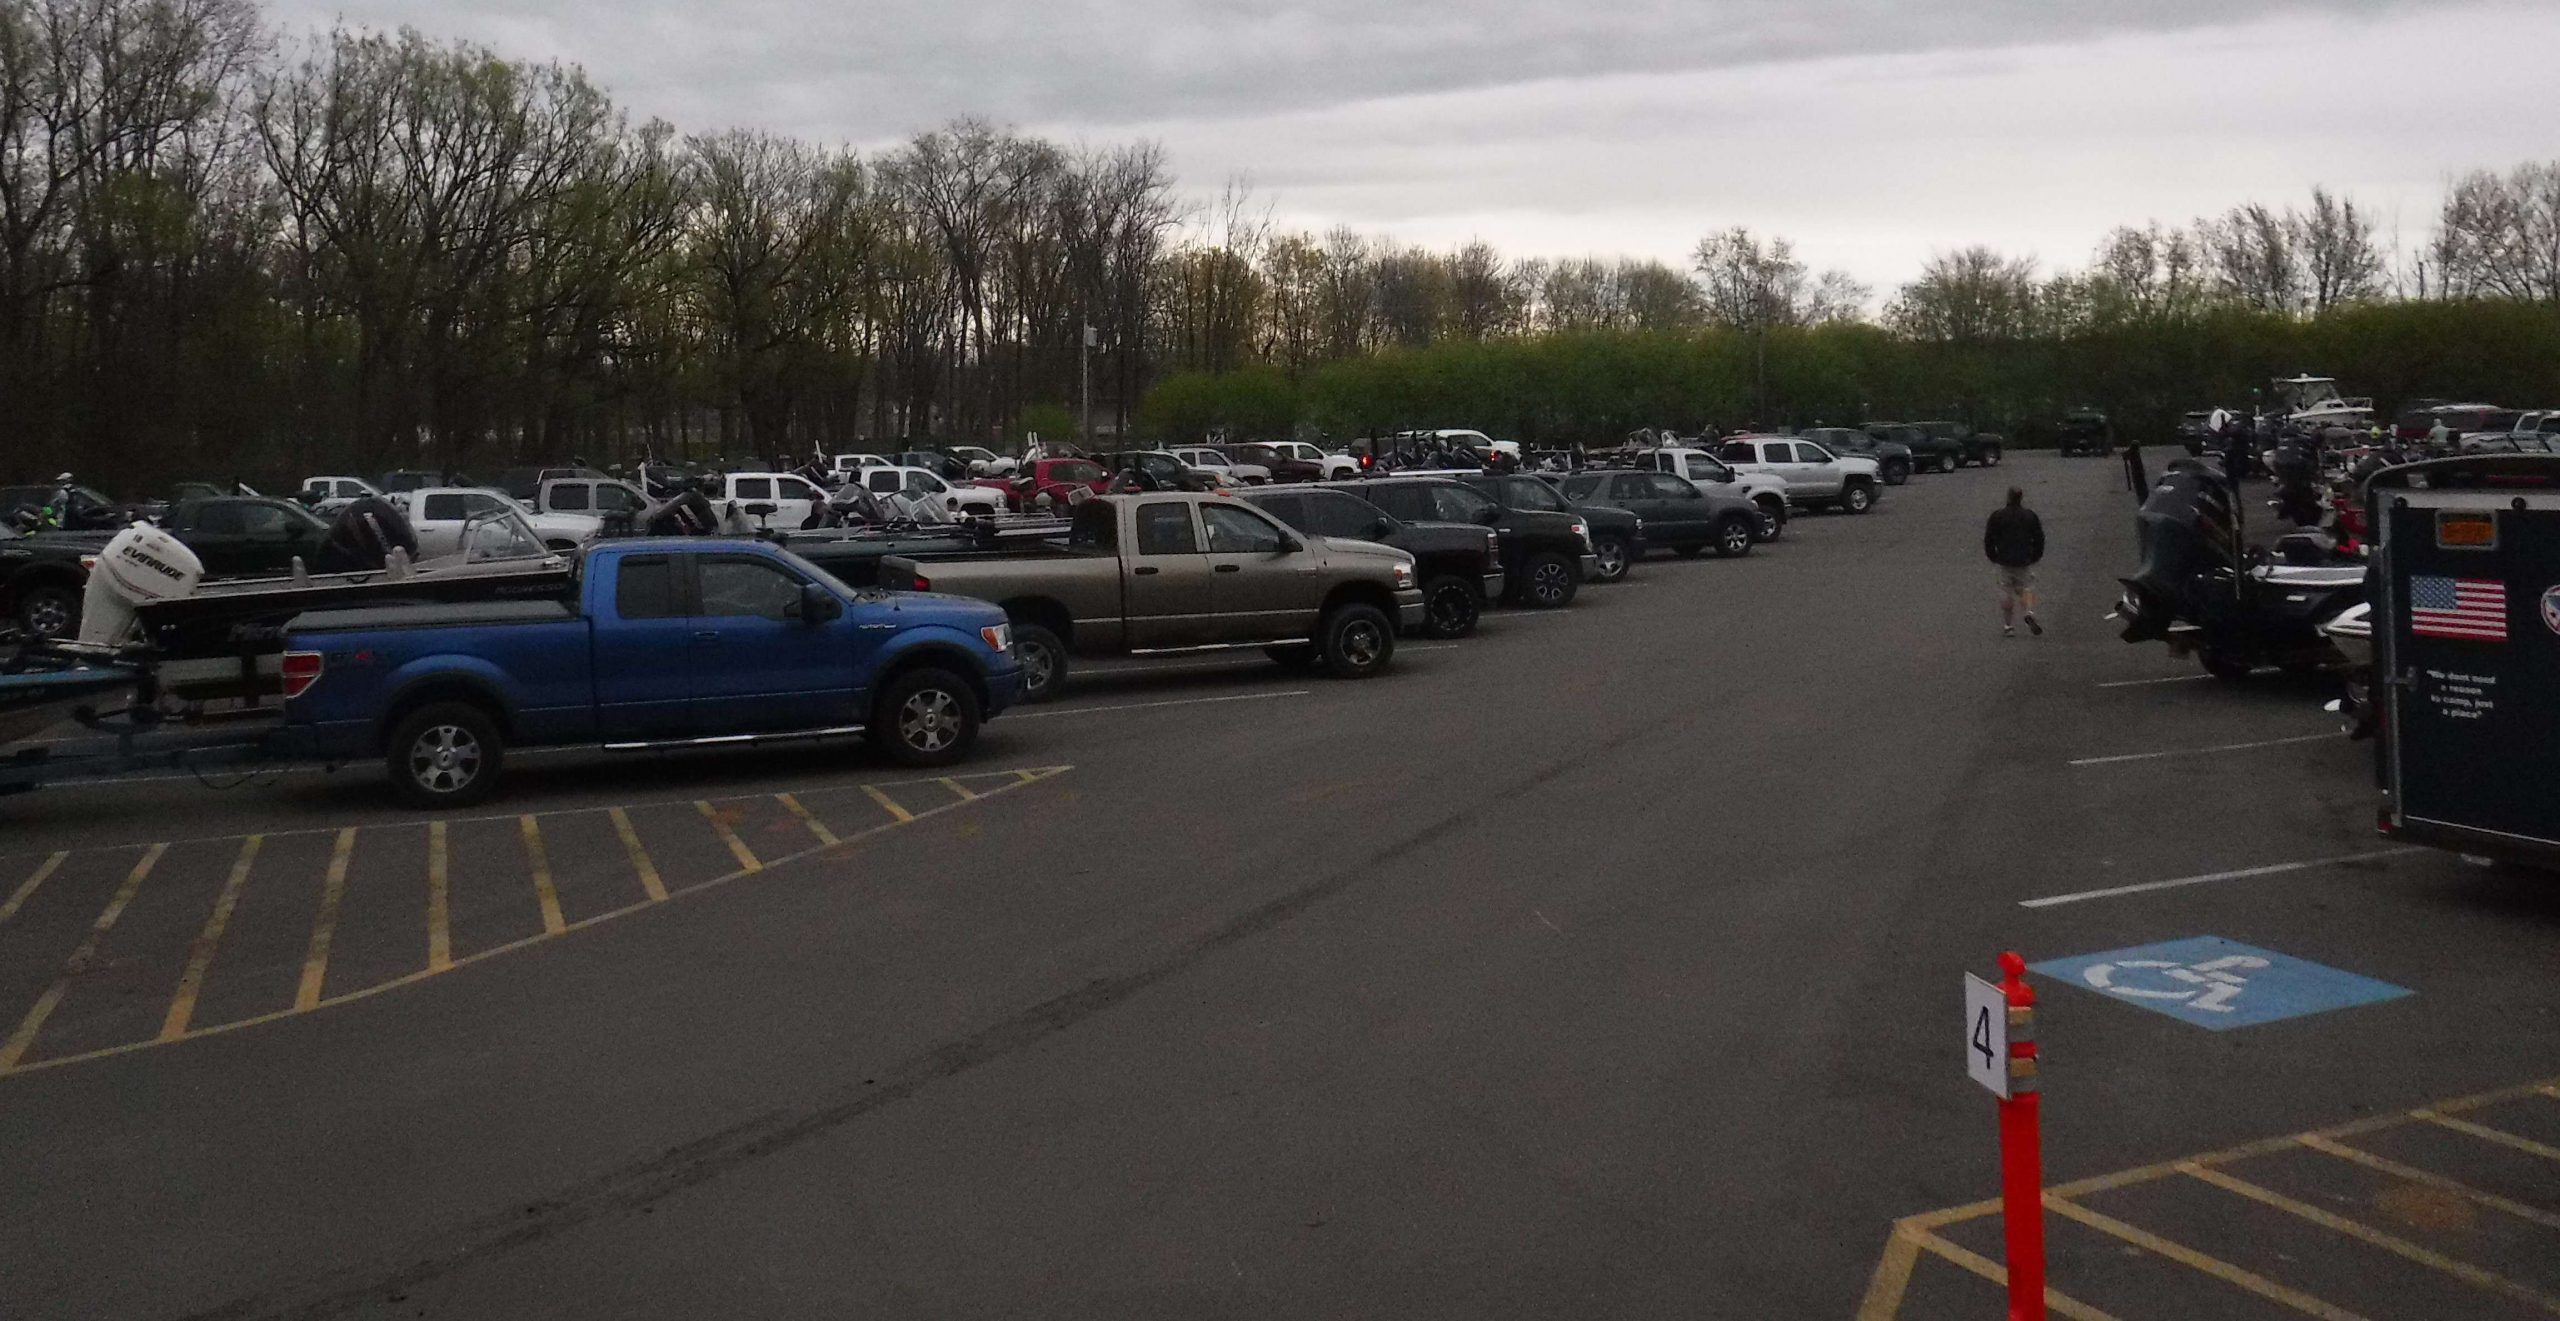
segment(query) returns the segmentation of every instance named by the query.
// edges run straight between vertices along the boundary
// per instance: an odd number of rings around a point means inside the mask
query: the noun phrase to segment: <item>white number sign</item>
[[[1966,1031],[1965,1063],[1968,1076],[2002,1100],[2010,1099],[2009,1055],[2006,999],[1997,985],[1969,972],[1965,976],[1965,1009]]]

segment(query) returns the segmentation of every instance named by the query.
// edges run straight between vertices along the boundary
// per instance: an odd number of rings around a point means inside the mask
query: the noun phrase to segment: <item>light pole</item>
[[[1089,450],[1093,444],[1091,401],[1090,355],[1098,340],[1097,330],[1089,324],[1084,324],[1081,331],[1079,360],[1080,376],[1081,414],[1079,443]]]

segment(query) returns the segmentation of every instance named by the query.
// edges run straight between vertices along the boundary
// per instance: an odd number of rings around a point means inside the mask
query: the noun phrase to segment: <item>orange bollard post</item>
[[[2035,993],[2024,981],[2025,960],[2014,951],[2001,953],[1999,960],[2004,976],[1999,988],[2006,1004],[2008,1095],[1998,1101],[2002,1165],[2002,1192],[2010,1321],[2046,1321],[2046,1268],[2043,1218],[2038,1065],[2033,1020]]]

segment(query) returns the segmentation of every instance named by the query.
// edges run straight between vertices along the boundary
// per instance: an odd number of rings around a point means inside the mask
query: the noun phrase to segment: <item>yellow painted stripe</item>
[[[1919,1234],[1898,1226],[1889,1237],[1883,1257],[1879,1260],[1854,1321],[1894,1321],[1906,1293],[1921,1250]]]
[[[2211,1277],[2323,1321],[2366,1321],[2361,1316],[2262,1276],[2049,1193],[2043,1199],[2050,1210],[2161,1257],[2185,1265]]]
[[[530,813],[520,817],[520,828],[541,910],[545,932],[556,936],[565,929],[562,911],[547,856],[547,850],[536,817]]]
[[[907,810],[874,785],[866,784],[861,786],[866,794],[900,823],[910,822],[915,819],[915,815]]]
[[[70,854],[67,850],[55,852],[44,862],[13,892],[4,904],[0,904],[0,923],[8,920],[39,887],[47,879],[57,871]]]
[[[190,958],[167,1010],[159,1039],[166,1042],[182,1037],[190,1024],[205,977],[265,839],[263,835],[249,835],[244,841],[231,871],[191,949]]]
[[[1042,772],[1026,769],[1017,769],[1011,772],[1017,779],[1017,784],[1028,784],[1034,782],[1041,777]]]
[[[2189,1163],[2181,1172],[2204,1182],[2450,1276],[2475,1287],[2560,1315],[2560,1301],[2532,1288],[2363,1223],[2302,1202],[2229,1173]]]
[[[427,969],[432,972],[439,972],[452,967],[450,931],[449,848],[447,826],[444,821],[436,821],[429,824],[427,870]]]
[[[1922,1248],[2005,1289],[2007,1285],[2007,1273],[2004,1266],[1934,1234],[1918,1233],[1916,1237]],[[2118,1321],[2113,1315],[2059,1292],[2048,1285],[2045,1297],[2048,1311],[2072,1321]],[[1857,1321],[1869,1321],[1862,1314]]]
[[[2456,1118],[2430,1110],[2414,1112],[2420,1118],[2455,1131],[2461,1132],[2510,1149],[2550,1160],[2560,1161],[2560,1149],[2494,1127]]]
[[[697,800],[695,805],[698,811],[738,862],[743,872],[761,871],[762,864],[754,853],[737,835],[713,804],[706,800]]]
[[[146,1039],[25,1062],[15,1073],[46,1071],[126,1055],[163,1045],[155,1039]],[[423,969],[339,993],[321,1002],[319,1008],[364,1001],[424,981],[435,974]],[[193,1029],[185,1040],[194,1041],[258,1027],[295,1016],[304,1010],[297,1006]],[[534,934],[475,950],[456,959],[456,968],[500,957],[552,939],[548,935]],[[570,922],[568,930],[573,933],[651,909],[654,903],[638,902]],[[758,873],[738,870],[696,884],[669,899],[697,896]],[[842,841],[850,844],[892,831],[904,822],[889,822],[860,830]],[[815,846],[775,860],[774,867],[817,855],[825,846]],[[966,803],[956,801],[915,814],[916,820],[968,807]],[[1071,765],[1042,769],[1037,778],[1044,779],[1076,769]],[[1001,786],[980,797],[991,799],[1020,786]]]
[[[653,902],[664,902],[668,896],[660,876],[625,810],[614,806],[609,813],[616,830],[634,866],[647,897]]]
[[[2442,1191],[2548,1228],[2560,1229],[2560,1215],[2479,1189],[2434,1172],[2409,1166],[2312,1134],[2306,1134],[2300,1139],[2304,1146],[2365,1167],[2392,1178]]]
[[[25,1016],[5,1044],[0,1044],[0,1074],[14,1069],[33,1044],[44,1025],[67,992],[70,979],[93,963],[99,945],[121,916],[169,845],[163,842],[149,846],[95,920],[86,936],[65,962],[63,971]]]
[[[776,795],[777,800],[806,826],[822,846],[833,845],[839,842],[837,836],[821,821],[805,808],[793,794],[785,792]]]
[[[324,878],[323,889],[295,1002],[295,1011],[308,1011],[319,1004],[349,863],[357,834],[356,827],[347,827],[339,832]]]
[[[951,777],[942,777],[937,782],[965,801],[976,799],[979,795],[955,778]]]

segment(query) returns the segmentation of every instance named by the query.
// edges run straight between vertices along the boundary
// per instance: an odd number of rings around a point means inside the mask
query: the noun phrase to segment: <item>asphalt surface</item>
[[[651,761],[525,760],[501,804],[441,826],[391,807],[374,772],[282,777],[221,792],[165,780],[0,801],[0,1168],[0,1312],[13,1317],[1997,1316],[1998,1222],[1965,1207],[1997,1192],[1993,1102],[1963,1077],[1959,975],[2014,947],[2036,961],[2210,935],[2376,979],[2413,994],[2223,1032],[2043,975],[2048,1182],[2103,1180],[2055,1218],[2054,1285],[2087,1315],[2254,1316],[2305,1310],[2251,1281],[2361,1317],[2536,1314],[2560,1288],[2560,1092],[2498,1091],[2560,1075],[2560,888],[2377,841],[2364,749],[2336,737],[2316,685],[2217,682],[2103,622],[2133,544],[2115,464],[2021,455],[2001,470],[1915,478],[1866,517],[1810,516],[1742,562],[1658,560],[1554,616],[1499,612],[1463,644],[1407,646],[1390,675],[1355,685],[1286,675],[1250,656],[1092,666],[1059,704],[1007,714],[949,783],[840,747]],[[2000,636],[1978,527],[2013,480],[2048,521],[2043,638]],[[2397,1176],[2295,1142],[2271,1171],[2238,1145],[2354,1123]],[[2237,872],[2225,879],[2027,907],[2028,901]]]

